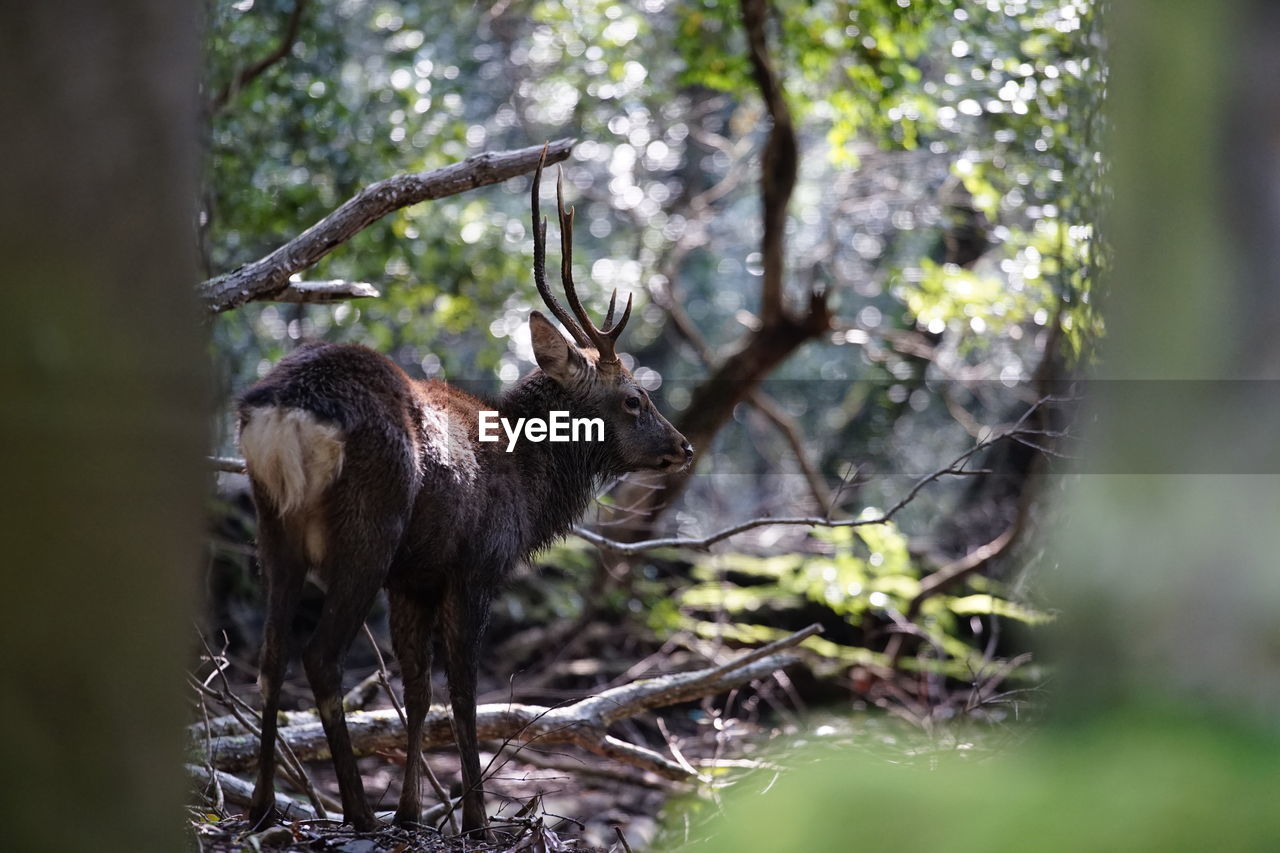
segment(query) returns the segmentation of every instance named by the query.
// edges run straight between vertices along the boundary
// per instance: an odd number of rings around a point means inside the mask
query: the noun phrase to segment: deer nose
[[[682,449],[685,457],[685,461],[688,462],[692,460],[694,456],[694,450],[692,445],[687,441],[682,442]]]

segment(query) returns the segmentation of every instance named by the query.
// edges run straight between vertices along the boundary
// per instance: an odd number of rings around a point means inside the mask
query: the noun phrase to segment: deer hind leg
[[[436,599],[392,589],[389,593],[391,634],[395,651],[402,673],[407,730],[407,759],[400,798],[394,821],[398,825],[416,824],[420,821],[421,807],[420,783],[423,765],[421,746],[423,724],[431,702],[431,679],[432,643],[437,617],[437,603]]]
[[[461,760],[463,789],[462,804],[462,832],[484,835],[487,826],[476,729],[476,689],[479,647],[488,618],[492,594],[490,584],[476,578],[452,583],[445,597],[441,625],[445,643],[446,669],[453,713],[452,722]]]
[[[269,513],[260,513],[258,531],[258,552],[267,589],[268,608],[261,651],[259,685],[263,698],[259,767],[249,814],[250,821],[257,829],[269,826],[279,817],[275,808],[274,776],[275,764],[275,747],[280,690],[288,659],[288,638],[307,570],[307,562],[290,544],[280,519]],[[259,506],[266,506],[259,497]]]
[[[361,832],[371,830],[378,826],[367,800],[354,755],[342,705],[342,667],[347,653],[362,625],[385,579],[400,532],[398,524],[384,523],[361,528],[367,534],[354,541],[349,537],[329,544],[324,572],[327,588],[321,615],[303,656],[304,667],[317,704],[317,709],[328,741],[341,796],[345,821]]]

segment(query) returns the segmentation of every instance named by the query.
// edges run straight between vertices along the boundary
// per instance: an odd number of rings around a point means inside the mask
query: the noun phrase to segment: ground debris
[[[563,836],[550,826],[561,821],[549,816],[541,816],[520,821],[496,823],[492,826],[493,840],[485,842],[459,837],[446,837],[431,829],[409,829],[387,825],[373,832],[357,832],[333,821],[301,821],[280,825],[261,832],[252,832],[248,821],[234,819],[194,821],[192,826],[197,842],[196,848],[204,853],[236,853],[266,851],[273,853],[452,853],[602,853],[606,848],[594,847],[582,840]]]

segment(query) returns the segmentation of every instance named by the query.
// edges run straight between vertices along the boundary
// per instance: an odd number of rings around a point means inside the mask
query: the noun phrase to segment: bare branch
[[[755,528],[773,525],[821,527],[857,527],[884,524],[889,522],[929,484],[945,476],[969,476],[987,472],[965,466],[969,459],[982,450],[1002,440],[1018,440],[1022,424],[1030,413],[1050,398],[1039,400],[1012,428],[977,443],[958,456],[949,464],[918,479],[903,497],[881,514],[856,518],[836,518],[812,516],[778,517],[759,517],[747,520],[704,537],[674,537],[651,539],[634,542],[624,542],[609,538],[579,526],[574,528],[574,534],[602,549],[629,556],[660,548],[686,548],[704,550],[719,542]],[[243,460],[226,457],[211,457],[209,463],[218,470],[241,473],[245,470]]]
[[[759,388],[754,388],[748,397],[748,402],[771,422],[787,442],[797,463],[805,477],[818,508],[830,517],[835,510],[832,494],[820,472],[810,458],[799,424],[778,402]]]
[[[799,425],[775,400],[757,386],[747,395],[747,401],[778,429],[790,447],[798,465],[805,477],[818,508],[829,515],[833,512],[833,497],[825,481],[809,456]],[[650,288],[652,300],[666,311],[674,329],[680,334],[708,368],[715,367],[715,357],[710,346],[687,315],[675,294],[676,274],[674,265],[665,274],[667,282],[664,288]]]
[[[574,534],[603,549],[624,555],[633,555],[660,548],[685,548],[705,550],[714,544],[742,533],[763,526],[780,525],[837,528],[886,524],[912,501],[925,486],[945,476],[969,476],[985,472],[966,467],[969,460],[982,450],[1002,440],[1017,440],[1028,417],[1041,406],[1056,398],[1046,397],[1040,399],[1028,409],[1011,428],[978,442],[957,457],[948,465],[918,479],[903,497],[879,515],[844,519],[810,516],[786,517],[758,517],[736,524],[704,537],[673,537],[624,542],[608,538],[580,527],[574,528]]]
[[[231,272],[206,281],[196,289],[207,311],[216,313],[232,309],[251,301],[273,298],[288,286],[289,277],[311,266],[366,227],[389,213],[422,201],[441,198],[499,182],[535,170],[543,150],[541,145],[512,151],[479,153],[459,163],[432,171],[395,176],[368,186],[310,228],[266,256]],[[563,139],[548,144],[547,163],[555,163],[567,158],[575,140]]]
[[[233,96],[271,67],[282,60],[289,54],[298,38],[301,22],[308,0],[297,0],[286,21],[284,31],[276,48],[257,62],[238,71],[216,96],[209,102],[209,112],[214,113],[224,108]]]
[[[908,620],[912,620],[918,615],[923,604],[927,599],[981,569],[985,564],[1005,550],[1015,539],[1020,526],[1016,522],[994,539],[976,548],[964,556],[947,564],[923,579],[918,592],[911,600],[904,615]]]
[[[361,298],[379,297],[381,293],[370,283],[339,280],[317,281],[296,281],[290,280],[285,289],[264,301],[287,303],[329,303]]]
[[[208,457],[207,462],[214,470],[229,473],[237,473],[241,474],[246,473],[246,467],[243,459],[234,457]]]

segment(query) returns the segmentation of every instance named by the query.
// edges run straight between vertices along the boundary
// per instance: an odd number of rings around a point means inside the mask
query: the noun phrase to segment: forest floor
[[[676,781],[572,747],[482,743],[486,797],[494,838],[487,842],[461,837],[437,816],[431,826],[412,831],[387,826],[374,833],[356,833],[336,820],[294,820],[257,834],[243,818],[246,807],[232,793],[195,784],[189,814],[192,848],[207,853],[274,850],[349,853],[414,853],[418,851],[608,851],[614,853],[691,846],[712,832],[722,796],[763,792],[802,755],[859,751],[874,763],[926,763],[944,751],[976,760],[1024,738],[1038,698],[1027,682],[1002,685],[1022,658],[1000,661],[991,645],[986,663],[965,680],[881,667],[832,667],[801,653],[799,663],[736,689],[649,711],[613,723],[609,734],[667,757],[688,770],[687,781]],[[481,663],[480,704],[516,702],[559,708],[637,680],[723,665],[746,649],[677,631],[663,640],[627,607],[598,607],[564,618],[551,605],[576,593],[576,579],[548,568],[515,580],[498,608]],[[244,580],[248,569],[233,564],[221,575],[211,575],[211,609],[199,642],[201,665],[192,673],[194,720],[259,707],[255,662],[261,606]],[[399,690],[386,636],[385,610],[374,609],[370,633],[356,643],[347,659],[345,683],[374,685],[356,707],[368,710],[393,707],[377,675]],[[379,817],[390,824],[407,755],[401,747],[358,759],[366,794]],[[428,765],[453,797],[460,792],[460,771],[455,751],[449,746],[424,752]],[[305,765],[320,801],[338,802],[337,782],[326,759]],[[284,707],[302,710],[315,705],[305,679],[295,672],[284,684]],[[293,646],[305,643],[308,614],[323,598],[309,591]],[[424,785],[422,804],[428,816],[439,799]],[[787,619],[789,631],[810,621],[808,612]],[[209,687],[236,697],[219,705]],[[438,701],[448,694],[441,678],[433,690]],[[277,789],[303,800],[280,779]],[[587,600],[604,601],[610,597],[595,590]],[[193,744],[192,761],[201,764],[199,744]]]
[[[204,802],[191,808],[191,825],[199,849],[211,853],[257,849],[331,851],[361,853],[460,850],[574,851],[644,849],[652,847],[662,831],[662,822],[676,820],[685,832],[681,802],[699,802],[698,793],[709,794],[713,787],[673,782],[651,773],[604,759],[572,746],[537,747],[490,744],[481,756],[494,839],[487,843],[454,837],[447,826],[410,831],[388,826],[375,833],[356,833],[335,820],[304,820],[288,822],[266,834],[252,832],[241,807],[227,803],[220,812]],[[658,718],[652,715],[624,727],[630,740],[678,753],[683,761],[697,767],[716,760],[722,764],[716,787],[772,764],[752,759],[778,731],[736,719],[727,726],[698,722],[700,709],[685,707]],[[359,759],[366,792],[380,818],[387,821],[399,795],[405,752],[398,750]],[[453,749],[444,748],[424,753],[433,771],[456,796],[461,772]],[[337,781],[327,761],[309,765],[314,786],[322,797],[338,800]],[[430,790],[423,790],[424,812],[437,803]]]
[[[767,712],[768,722],[724,717],[700,725],[697,708],[672,712],[649,733],[652,748],[672,750],[692,767],[719,766],[696,785],[671,782],[571,747],[540,749],[506,747],[495,760],[495,745],[482,755],[493,839],[486,842],[457,836],[446,826],[408,830],[388,825],[373,833],[358,833],[334,820],[289,821],[264,833],[253,833],[240,808],[228,805],[220,815],[196,805],[190,812],[195,848],[206,853],[271,850],[349,853],[433,853],[444,851],[551,853],[586,850],[613,853],[686,847],[713,832],[721,794],[729,789],[762,794],[810,746],[819,745],[832,756],[854,750],[881,764],[929,763],[943,753],[960,753],[975,760],[1004,750],[1027,735],[1028,727],[1014,720],[959,718],[925,724],[876,709],[841,709],[796,716]],[[396,801],[405,755],[400,751],[360,759],[366,792],[380,818],[388,822]],[[425,753],[430,767],[456,795],[459,770],[455,754],[447,748]],[[337,800],[337,782],[327,761],[310,765],[315,787],[324,796]],[[424,811],[436,804],[432,793],[424,790]]]

